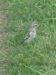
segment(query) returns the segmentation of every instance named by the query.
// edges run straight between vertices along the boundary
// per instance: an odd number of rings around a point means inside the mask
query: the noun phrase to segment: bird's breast
[[[36,38],[36,32],[30,32],[30,37],[34,38],[35,36]]]

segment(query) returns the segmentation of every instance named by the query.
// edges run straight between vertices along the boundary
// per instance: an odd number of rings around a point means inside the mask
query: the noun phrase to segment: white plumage
[[[25,38],[24,38],[22,43],[28,43],[32,41],[32,39],[33,41],[36,36],[36,28],[37,24],[34,22],[33,22],[29,29],[29,30]]]

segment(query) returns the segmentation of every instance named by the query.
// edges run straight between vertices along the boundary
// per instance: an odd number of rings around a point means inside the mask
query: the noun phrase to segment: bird
[[[36,33],[37,23],[33,22],[32,23],[25,37],[21,43],[23,44],[23,43],[27,44],[25,43],[29,43],[35,39],[37,34]]]

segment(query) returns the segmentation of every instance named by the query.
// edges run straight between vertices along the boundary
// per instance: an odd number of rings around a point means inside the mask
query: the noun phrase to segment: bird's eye
[[[35,25],[32,27],[36,27],[36,25]]]

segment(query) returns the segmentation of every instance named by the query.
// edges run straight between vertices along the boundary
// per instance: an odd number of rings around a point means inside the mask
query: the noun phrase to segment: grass
[[[54,0],[7,0],[3,0],[5,5],[5,9],[4,9],[6,13],[5,13],[7,17],[5,28],[7,32],[6,38],[3,45],[6,48],[8,48],[9,52],[7,57],[8,61],[8,63],[6,64],[8,64],[6,68],[7,68],[7,72],[6,75],[56,75],[56,1]],[[19,45],[21,41],[24,37],[27,32],[32,21],[37,21],[39,26],[37,29],[37,35],[36,40],[28,44],[24,45]]]

